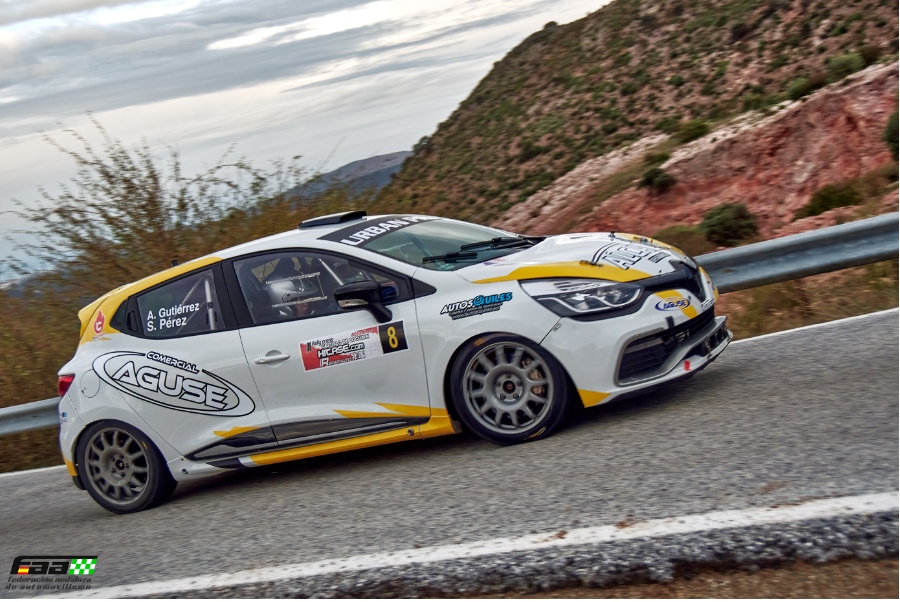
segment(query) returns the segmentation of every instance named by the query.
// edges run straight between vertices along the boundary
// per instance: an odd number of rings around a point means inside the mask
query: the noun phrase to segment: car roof
[[[396,215],[372,215],[339,223],[300,228],[268,236],[231,247],[188,261],[122,286],[101,297],[103,299],[114,294],[118,297],[127,297],[173,278],[219,261],[257,252],[295,246],[304,246],[330,233],[357,225],[361,225],[370,220],[382,220]],[[411,216],[416,214],[402,214]]]

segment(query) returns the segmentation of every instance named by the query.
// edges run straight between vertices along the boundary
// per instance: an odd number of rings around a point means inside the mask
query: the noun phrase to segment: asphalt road
[[[396,445],[235,473],[179,487],[169,504],[137,515],[117,516],[104,511],[57,470],[0,478],[0,561],[6,563],[23,554],[100,555],[93,588],[396,550],[614,523],[626,519],[648,519],[898,489],[898,314],[893,312],[735,344],[697,377],[649,395],[589,410],[552,438],[515,447],[498,447],[465,435]]]

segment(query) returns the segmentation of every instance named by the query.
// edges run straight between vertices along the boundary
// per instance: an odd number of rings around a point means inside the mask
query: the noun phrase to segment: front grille
[[[714,310],[711,308],[696,317],[680,325],[658,333],[637,339],[626,346],[620,365],[618,377],[620,382],[656,371],[667,361],[671,354],[681,343],[707,328],[714,319]]]

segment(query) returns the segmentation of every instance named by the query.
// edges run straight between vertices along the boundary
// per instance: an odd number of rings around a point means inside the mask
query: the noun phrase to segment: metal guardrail
[[[696,257],[697,262],[704,267],[721,293],[731,292],[896,258],[898,253],[898,212],[867,219],[712,253]]]
[[[722,293],[736,291],[891,259],[898,258],[898,212],[872,218],[708,254],[696,257]],[[0,409],[0,436],[58,425],[59,397]]]
[[[55,426],[59,424],[58,407],[60,398],[53,398],[40,401],[12,406],[0,409],[0,436],[26,431]]]

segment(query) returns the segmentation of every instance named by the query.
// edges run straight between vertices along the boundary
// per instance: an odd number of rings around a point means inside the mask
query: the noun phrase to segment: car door
[[[430,412],[422,350],[410,280],[346,256],[307,250],[283,250],[235,259],[227,272],[230,288],[239,288],[244,303],[237,311],[246,358],[266,406],[276,437],[283,446],[328,441],[426,423]],[[336,287],[367,280],[379,283],[381,299],[393,315],[380,324],[366,308],[341,309],[333,298]]]
[[[277,446],[265,408],[261,401],[246,360],[234,317],[224,292],[220,264],[166,282],[129,299],[120,326],[124,336],[118,350],[98,357],[93,364],[94,371],[107,384],[119,391],[137,414],[168,443],[191,460],[211,462]]]

